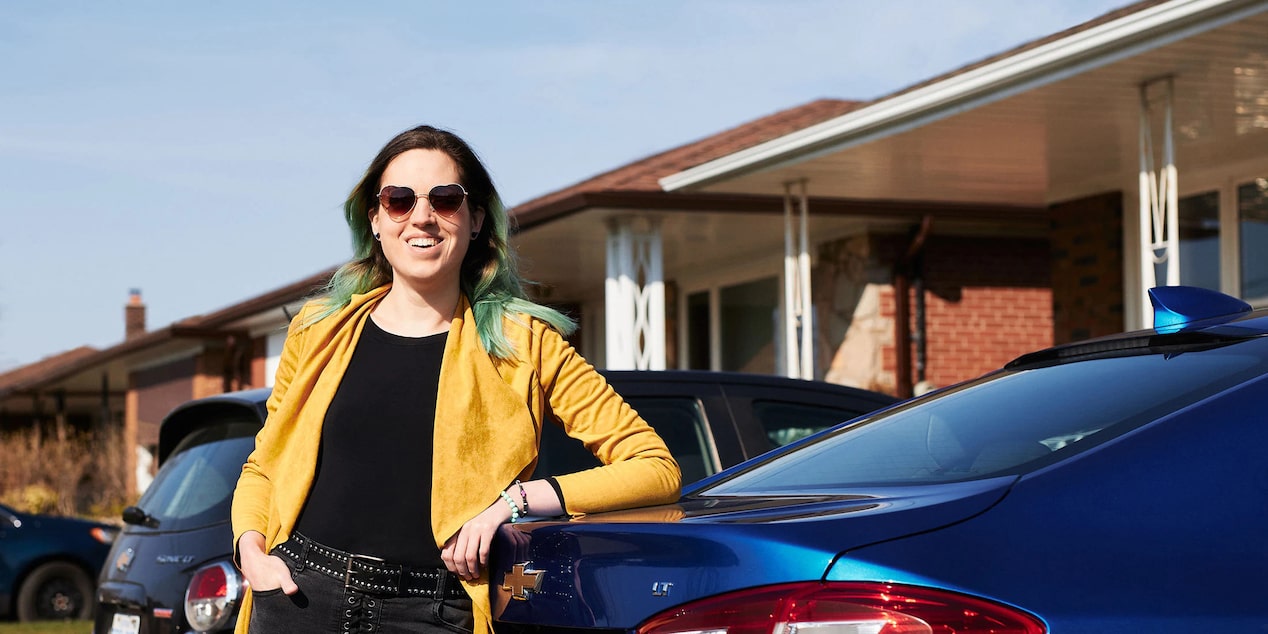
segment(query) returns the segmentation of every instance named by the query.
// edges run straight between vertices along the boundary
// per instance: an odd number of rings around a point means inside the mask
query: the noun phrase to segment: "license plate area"
[[[140,615],[134,615],[116,613],[113,618],[109,634],[139,634],[140,628]]]

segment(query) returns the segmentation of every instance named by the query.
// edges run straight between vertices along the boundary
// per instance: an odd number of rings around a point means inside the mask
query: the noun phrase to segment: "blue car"
[[[1268,632],[1268,312],[1252,310],[1241,301],[1199,288],[1154,288],[1155,328],[1033,352],[992,373],[836,427],[721,472],[688,488],[677,504],[562,520],[509,524],[499,533],[492,586],[497,631],[547,632],[873,633]]]
[[[0,504],[0,617],[15,617],[21,621],[60,619],[85,619],[91,616],[94,604],[95,579],[105,560],[117,531],[113,525],[80,519],[27,514]]]

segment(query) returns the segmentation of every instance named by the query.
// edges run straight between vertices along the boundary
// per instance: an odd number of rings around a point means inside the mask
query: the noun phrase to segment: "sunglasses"
[[[460,184],[435,185],[427,194],[416,194],[412,188],[404,186],[385,186],[378,195],[379,203],[393,221],[399,221],[412,212],[419,198],[427,198],[432,208],[436,213],[446,216],[451,216],[459,210],[468,194]]]

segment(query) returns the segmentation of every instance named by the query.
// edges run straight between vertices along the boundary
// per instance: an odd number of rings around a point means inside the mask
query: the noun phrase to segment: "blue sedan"
[[[117,531],[113,525],[81,519],[28,514],[0,505],[0,617],[15,616],[22,621],[58,619],[85,619],[90,617],[93,607],[95,579],[105,560]]]
[[[828,633],[1268,632],[1268,416],[1268,314],[1229,297],[1198,289],[1174,287],[1151,290],[1156,312],[1155,328],[1034,352],[996,372],[832,429],[734,467],[690,487],[678,504],[573,519],[536,521],[505,526],[499,536],[492,590],[499,631],[705,632]]]

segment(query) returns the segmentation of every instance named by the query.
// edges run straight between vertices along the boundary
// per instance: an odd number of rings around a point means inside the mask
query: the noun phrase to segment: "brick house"
[[[304,299],[322,286],[332,271],[327,271],[212,313],[189,317],[159,329],[145,330],[145,308],[138,291],[134,291],[125,306],[125,338],[121,343],[104,349],[82,347],[0,374],[0,433],[31,429],[64,435],[68,432],[92,432],[101,428],[122,429],[124,442],[135,450],[122,452],[127,490],[141,490],[157,466],[146,462],[156,452],[159,422],[172,408],[191,399],[237,390],[270,385],[288,320]]]

